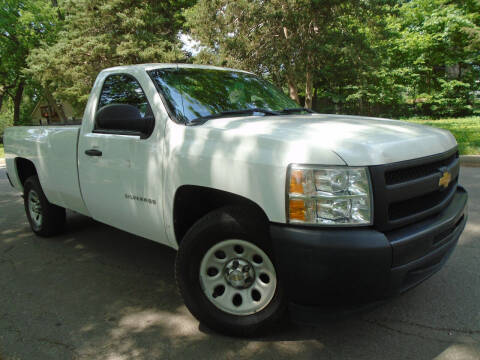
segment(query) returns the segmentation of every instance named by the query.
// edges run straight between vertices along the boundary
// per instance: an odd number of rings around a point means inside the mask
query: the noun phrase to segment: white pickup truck
[[[95,82],[80,126],[37,126],[8,128],[4,138],[8,176],[13,187],[23,192],[26,213],[33,231],[42,236],[51,236],[64,229],[67,208],[115,227],[177,249],[176,276],[180,291],[189,310],[201,321],[213,329],[232,334],[252,334],[272,326],[288,310],[296,320],[312,320],[326,306],[370,303],[402,292],[420,283],[441,268],[455,247],[466,222],[467,192],[458,184],[459,162],[456,140],[448,131],[393,120],[351,116],[318,114],[302,108],[272,85],[248,72],[205,66],[166,64],[149,64],[110,68],[101,72]]]

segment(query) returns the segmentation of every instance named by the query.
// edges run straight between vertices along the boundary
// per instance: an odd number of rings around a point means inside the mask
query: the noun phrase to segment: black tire
[[[178,287],[188,309],[199,321],[211,329],[225,334],[239,336],[252,336],[263,334],[283,317],[286,309],[286,301],[281,281],[278,277],[278,269],[275,270],[277,274],[277,284],[274,295],[266,307],[251,315],[234,315],[221,310],[211,302],[203,292],[200,282],[200,265],[203,257],[212,246],[227,239],[237,239],[251,242],[265,252],[275,266],[268,230],[268,223],[258,220],[260,216],[254,216],[255,213],[245,208],[233,207],[226,207],[213,211],[196,222],[189,230],[181,242],[176,259],[175,273]]]
[[[24,182],[24,203],[26,214],[32,230],[36,234],[43,237],[48,237],[53,236],[63,231],[66,219],[66,214],[65,209],[56,205],[50,203],[47,199],[43,191],[39,181],[38,176],[31,176]],[[37,196],[40,207],[38,211],[41,216],[40,224],[33,220],[29,206],[29,198],[32,192]]]

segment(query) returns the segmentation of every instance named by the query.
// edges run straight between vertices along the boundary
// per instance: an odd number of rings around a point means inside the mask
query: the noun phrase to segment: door
[[[156,123],[152,134],[136,134],[127,129],[103,129],[94,121],[91,129],[85,128],[80,136],[78,154],[80,183],[85,204],[94,219],[129,232],[160,242],[166,242],[161,203],[161,196],[163,185],[161,140],[164,134],[158,134],[159,127]],[[108,105],[117,104],[126,104],[134,106],[138,109],[140,118],[153,115],[150,103],[137,78],[129,74],[113,74],[106,77],[101,88],[96,112]]]

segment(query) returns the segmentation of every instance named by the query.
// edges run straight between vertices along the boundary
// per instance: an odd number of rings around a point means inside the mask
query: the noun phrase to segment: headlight
[[[367,168],[359,167],[322,167],[295,165],[291,165],[288,170],[287,177],[288,184],[287,195],[287,222],[294,223],[329,225],[339,226],[346,225],[371,225],[373,220],[373,209],[369,173]]]

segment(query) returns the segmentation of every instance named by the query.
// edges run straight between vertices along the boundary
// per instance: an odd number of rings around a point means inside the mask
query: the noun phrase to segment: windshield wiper
[[[282,114],[301,113],[299,112],[316,113],[312,110],[307,108],[286,108],[282,110],[279,112]]]
[[[224,117],[240,115],[252,115],[255,113],[262,113],[266,115],[280,115],[280,112],[262,108],[251,108],[247,109],[244,109],[224,111],[219,113],[217,113],[210,115],[199,117],[190,121],[187,125],[193,125],[202,124],[211,119],[219,118]]]

